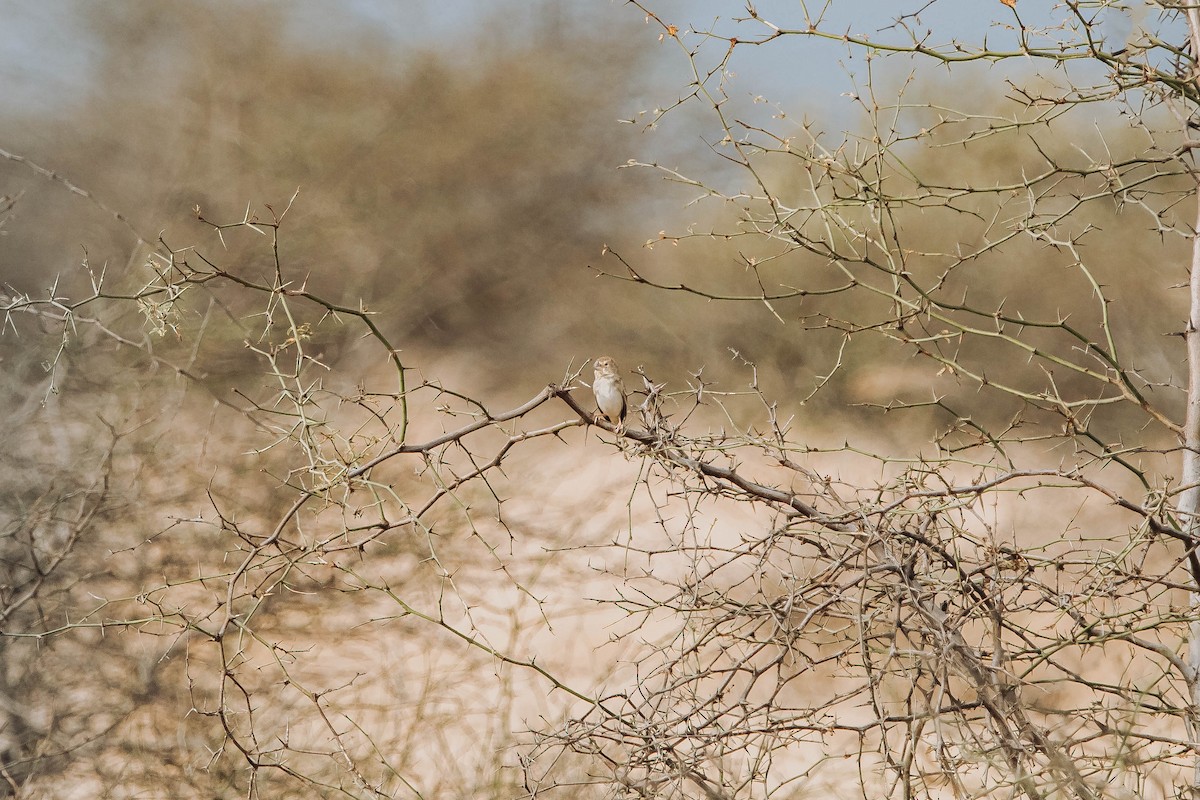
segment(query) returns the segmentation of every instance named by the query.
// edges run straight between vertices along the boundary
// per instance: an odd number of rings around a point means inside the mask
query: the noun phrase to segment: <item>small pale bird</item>
[[[594,361],[594,378],[592,387],[599,411],[611,424],[619,430],[627,412],[626,392],[616,364],[611,357],[603,356]]]

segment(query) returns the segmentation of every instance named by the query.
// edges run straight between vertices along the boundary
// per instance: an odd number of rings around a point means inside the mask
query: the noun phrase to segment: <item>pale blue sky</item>
[[[96,44],[74,12],[78,5],[71,0],[47,0],[35,4],[21,0],[0,0],[0,80],[5,88],[0,102],[7,106],[32,104],[47,107],[74,100],[85,87],[91,62],[99,56]],[[496,0],[344,0],[295,4],[293,32],[341,46],[365,32],[393,37],[399,47],[431,45],[452,47],[467,34],[476,35],[484,25],[495,26]],[[992,38],[1004,34],[997,22],[1011,21],[1011,13],[996,0],[945,0],[902,2],[898,0],[855,0],[833,4],[827,17],[832,28],[853,27],[881,39],[900,34],[888,29],[889,17],[901,8],[926,6],[919,21],[933,32],[932,41],[945,41],[956,35],[976,40],[986,31]],[[792,63],[785,48],[742,48],[737,64],[764,92],[831,94],[846,88],[845,70],[855,66],[846,62],[844,49],[817,46],[807,50],[803,65]],[[626,35],[632,20],[641,19],[637,9],[619,0],[529,0],[504,6],[504,28],[496,34],[515,38],[554,17],[592,27],[611,27],[616,35]],[[732,18],[746,16],[742,0],[664,0],[652,3],[665,19],[681,27],[714,25],[743,36],[763,31],[756,23],[733,23]],[[790,25],[801,24],[796,0],[758,2],[762,16]],[[665,52],[663,64],[670,69],[672,55]],[[213,3],[214,13],[220,13],[220,4]]]
[[[623,117],[645,120],[655,107],[668,106],[685,91],[690,78],[688,62],[676,42],[657,42],[659,27],[645,24],[638,9],[621,0],[401,0],[299,0],[286,6],[287,35],[297,36],[318,47],[352,48],[361,36],[394,41],[399,65],[406,51],[433,46],[443,53],[458,47],[467,62],[482,35],[511,41],[551,35],[556,28],[579,28],[624,42],[631,39],[651,54],[637,88],[630,86]],[[793,36],[765,47],[739,46],[725,87],[741,117],[757,124],[780,109],[793,121],[815,120],[823,132],[837,138],[842,130],[856,128],[857,108],[845,95],[854,89],[854,74],[861,74],[866,60],[840,43]],[[99,40],[87,30],[88,18],[75,12],[92,0],[0,0],[0,111],[67,109],[87,93],[92,67],[101,57]],[[905,17],[903,22],[934,47],[957,39],[976,45],[986,40],[995,47],[1013,42],[1014,12],[997,0],[755,0],[760,16],[784,26],[804,27],[803,8],[817,14],[824,7],[823,29],[850,30],[877,40],[911,41],[911,35],[896,24],[896,16],[909,9],[921,9],[919,17]],[[646,0],[662,18],[684,30],[713,28],[721,34],[750,39],[767,31],[761,23],[746,19],[745,0]],[[925,59],[897,57],[876,61],[874,77],[885,90],[894,90],[913,69],[921,69],[917,81],[946,81],[948,72]],[[982,92],[1003,93],[1005,75],[1043,65],[1016,59],[1000,67],[978,64],[956,67],[953,77],[958,86],[978,80]],[[1062,7],[1039,0],[1017,0],[1022,21],[1031,28],[1046,24],[1053,14],[1064,14]],[[170,14],[171,0],[105,0],[107,7],[87,6],[94,16],[98,7],[120,10],[125,2],[160,3],[164,14]],[[710,42],[701,51],[700,62],[712,64],[725,52],[720,42]],[[219,14],[224,5],[216,0],[187,0]],[[700,45],[702,36],[684,35],[688,47]],[[708,138],[712,130],[683,134]]]

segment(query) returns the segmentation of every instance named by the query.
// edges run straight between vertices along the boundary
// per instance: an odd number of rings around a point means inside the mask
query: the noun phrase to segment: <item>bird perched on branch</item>
[[[611,357],[603,356],[594,361],[594,378],[592,386],[598,408],[601,414],[619,431],[627,411],[626,392],[616,364]]]

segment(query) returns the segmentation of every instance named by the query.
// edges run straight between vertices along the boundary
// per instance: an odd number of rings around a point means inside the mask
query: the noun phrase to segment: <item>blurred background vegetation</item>
[[[608,327],[591,324],[596,289],[586,267],[621,220],[647,219],[653,204],[643,187],[619,179],[614,167],[627,155],[634,130],[618,124],[643,59],[630,37],[573,25],[547,3],[528,29],[511,29],[508,8],[485,9],[447,46],[400,46],[362,24],[325,40],[322,20],[297,27],[294,4],[236,3],[217,12],[203,3],[167,10],[157,3],[130,3],[101,9],[87,3],[73,7],[78,47],[93,55],[85,92],[77,101],[50,107],[6,109],[3,134],[8,150],[49,166],[126,215],[143,234],[180,246],[193,243],[201,228],[188,222],[194,206],[224,222],[268,203],[281,210],[300,187],[283,255],[298,278],[332,300],[354,304],[361,298],[380,314],[386,330],[410,349],[476,354],[470,369],[488,377],[559,369],[562,356],[584,357],[601,343],[587,340]],[[68,293],[85,284],[75,268],[83,246],[117,278],[133,255],[130,237],[93,208],[15,164],[6,163],[7,192],[22,197],[7,228],[3,279],[23,291],[38,291],[49,275],[62,273]],[[625,333],[610,335],[613,345],[637,340]]]
[[[726,173],[711,146],[719,135],[691,105],[654,127],[645,124],[687,91],[686,65],[635,13],[551,2],[454,9],[464,23],[442,40],[401,39],[321,4],[233,3],[216,13],[206,3],[168,9],[154,2],[56,4],[70,48],[87,56],[70,93],[45,80],[43,103],[30,102],[28,85],[4,110],[0,131],[4,149],[55,171],[129,219],[142,236],[179,248],[197,244],[203,235],[192,208],[221,223],[283,207],[300,188],[281,245],[291,276],[331,300],[374,309],[386,334],[425,365],[434,357],[470,388],[513,389],[508,401],[557,376],[566,364],[612,351],[626,367],[644,364],[661,379],[703,368],[726,388],[741,386],[746,374],[728,349],[772,368],[763,376],[773,397],[807,397],[831,366],[839,335],[803,330],[825,306],[819,297],[779,304],[784,325],[760,305],[711,302],[595,278],[595,267],[621,273],[620,265],[600,255],[606,244],[661,280],[731,294],[753,287],[744,260],[771,254],[771,243],[701,235],[733,228],[730,208],[699,202],[704,191],[666,182],[648,170],[617,169],[631,159],[676,167],[699,165],[716,186]],[[0,278],[12,288],[35,295],[56,279],[63,294],[78,295],[88,283],[79,262],[105,266],[111,283],[140,284],[142,251],[108,214],[16,162],[2,161],[6,195],[18,199],[5,218]],[[1179,315],[1147,312],[1183,307],[1164,281],[1127,293],[1123,284],[1161,243],[1142,220],[1092,205],[1080,221],[1103,229],[1088,240],[1089,265],[1118,301],[1136,306],[1146,328],[1119,330],[1126,344],[1164,370],[1162,339]],[[982,263],[970,294],[1046,316],[1093,313],[1092,300],[1052,253],[1030,246],[1020,259]],[[833,147],[866,124],[849,98],[834,108],[810,81],[792,81],[784,114],[755,93],[754,75],[732,80],[731,100],[745,116],[773,114],[798,134],[813,130]],[[857,337],[843,374],[816,397],[815,413],[844,414],[853,403],[891,397],[894,381],[928,388],[926,364],[908,372],[871,337]],[[995,135],[984,147],[913,150],[907,166],[928,177],[1005,175],[1038,162],[1029,145]],[[906,235],[946,251],[982,236],[981,220],[929,212],[904,217]],[[248,367],[240,333],[211,330],[204,374],[222,379]],[[964,83],[979,113],[1005,108],[963,72],[931,77],[919,99],[961,97]],[[792,253],[763,273],[780,286],[833,284],[816,260]],[[1100,145],[1091,119],[1060,124],[1050,148]],[[1107,144],[1139,146],[1129,128],[1116,118],[1101,121]],[[326,326],[328,360],[350,355],[354,345]],[[266,255],[253,247],[243,255],[245,275],[265,274]],[[686,230],[702,236],[648,250],[642,244]],[[794,166],[775,156],[766,171],[783,186]],[[18,71],[8,79],[38,85],[39,71]]]

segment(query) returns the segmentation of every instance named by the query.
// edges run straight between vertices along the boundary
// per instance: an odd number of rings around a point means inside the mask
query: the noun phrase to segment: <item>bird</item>
[[[592,388],[599,412],[619,431],[627,411],[626,391],[615,362],[611,357],[601,356],[594,361],[594,377]]]

